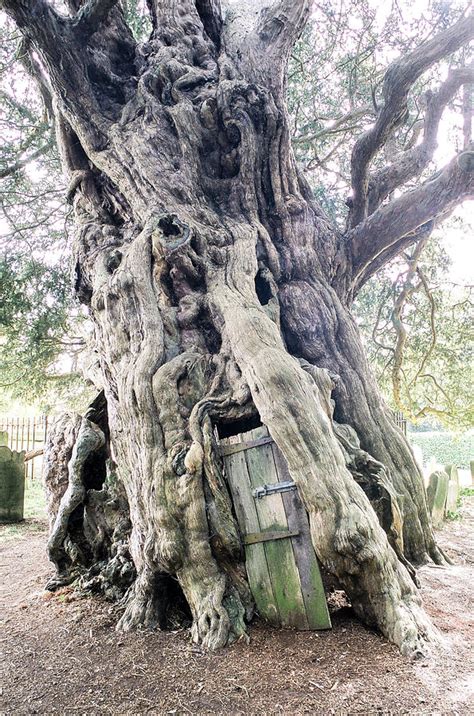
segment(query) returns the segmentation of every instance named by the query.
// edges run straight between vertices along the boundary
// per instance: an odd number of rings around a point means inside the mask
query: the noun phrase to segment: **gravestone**
[[[446,465],[445,470],[449,478],[448,488],[445,511],[453,513],[457,511],[460,488],[460,484],[458,470],[455,465]]]
[[[423,473],[423,452],[421,447],[420,446],[415,444],[411,444],[411,448],[416,462],[421,472],[422,471]]]
[[[429,482],[427,490],[428,505],[431,513],[433,526],[439,526],[442,524],[445,514],[445,510],[448,491],[449,477],[443,470],[439,470],[432,473],[429,478]]]
[[[24,506],[25,473],[24,462],[25,452],[18,452],[12,451],[6,446],[2,445],[0,448],[0,522],[15,522],[23,520]]]

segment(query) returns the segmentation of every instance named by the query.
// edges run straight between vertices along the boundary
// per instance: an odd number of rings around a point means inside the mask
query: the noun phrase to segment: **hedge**
[[[408,433],[408,438],[411,444],[417,445],[421,448],[423,455],[423,463],[426,465],[432,457],[442,466],[453,464],[460,468],[469,468],[470,461],[474,460],[474,431],[459,436],[447,432],[433,431],[429,432]]]

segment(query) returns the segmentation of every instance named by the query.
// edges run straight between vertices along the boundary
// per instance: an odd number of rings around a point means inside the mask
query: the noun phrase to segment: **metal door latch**
[[[270,494],[281,493],[291,491],[296,489],[296,484],[292,481],[285,481],[279,483],[267,484],[260,486],[253,490],[252,494],[255,499],[260,499]]]

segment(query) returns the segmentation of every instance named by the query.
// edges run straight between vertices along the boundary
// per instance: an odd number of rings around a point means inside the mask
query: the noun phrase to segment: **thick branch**
[[[286,55],[299,37],[308,19],[312,3],[312,0],[278,0],[268,7],[263,9],[257,31],[261,42],[274,56]]]
[[[458,49],[474,36],[474,24],[471,16],[460,19],[454,25],[390,65],[384,77],[383,90],[384,103],[373,127],[361,136],[356,143],[352,152],[351,165],[353,198],[350,225],[354,228],[367,216],[369,181],[369,168],[371,161],[390,136],[394,130],[404,119],[406,114],[408,93],[415,82],[429,67]]]
[[[470,66],[452,70],[448,78],[440,88],[436,94],[427,93],[427,107],[424,122],[423,140],[420,144],[403,153],[396,162],[384,168],[372,176],[369,181],[368,206],[368,214],[372,214],[379,205],[396,189],[411,179],[420,175],[430,162],[437,147],[437,136],[439,124],[444,110],[461,86],[474,81],[474,67]]]
[[[404,237],[387,248],[379,254],[365,266],[364,270],[360,272],[351,288],[351,299],[355,297],[364,284],[384,266],[397,256],[414,244],[424,241],[430,237],[437,223],[433,219],[418,227],[415,231],[407,233]]]
[[[245,75],[257,82],[272,86],[280,93],[284,87],[284,72],[291,49],[301,33],[308,19],[313,0],[275,0],[271,2],[263,0],[253,0],[229,6],[224,27],[224,43],[228,52],[238,60],[241,68]]]
[[[220,4],[220,0],[195,0],[196,9],[200,17],[204,29],[208,36],[219,49],[220,46],[220,42],[222,26],[222,17]]]
[[[73,24],[76,30],[82,37],[87,38],[99,29],[100,24],[106,19],[111,9],[116,5],[118,0],[88,0],[79,10],[73,20]]]
[[[457,156],[442,170],[415,190],[404,194],[386,205],[381,207],[349,233],[346,238],[351,244],[354,264],[354,278],[356,285],[360,285],[361,276],[370,263],[376,260],[389,249],[394,256],[405,246],[407,234],[414,232],[421,226],[441,215],[450,211],[465,199],[474,197],[474,151],[466,151]],[[413,233],[413,242],[416,238],[416,233]]]

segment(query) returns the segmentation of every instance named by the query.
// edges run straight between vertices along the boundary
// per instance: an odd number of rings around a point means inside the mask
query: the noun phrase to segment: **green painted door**
[[[331,625],[323,586],[317,560],[312,546],[307,515],[296,490],[290,486],[287,492],[273,491],[277,485],[292,482],[284,458],[264,427],[260,427],[246,433],[221,440],[221,451],[224,461],[225,469],[245,547],[246,565],[250,587],[260,616],[277,626],[287,626],[299,629],[329,629]],[[260,497],[256,496],[256,490],[266,486],[266,494]]]

